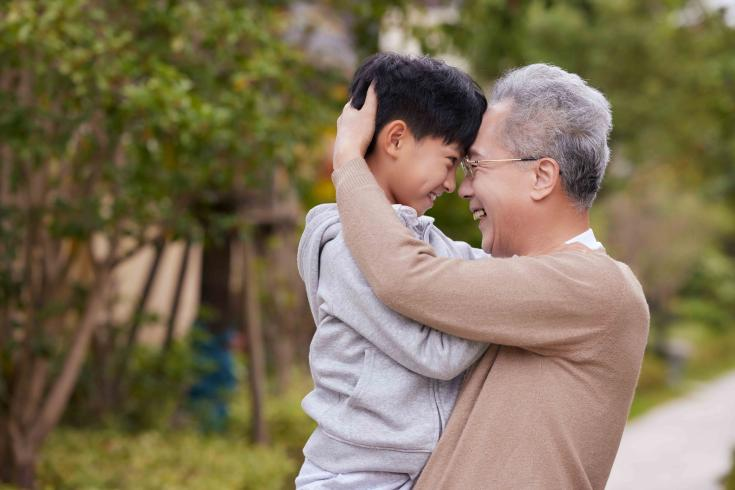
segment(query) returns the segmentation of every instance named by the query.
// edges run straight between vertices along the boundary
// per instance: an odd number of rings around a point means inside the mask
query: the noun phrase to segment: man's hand
[[[333,165],[334,170],[353,159],[358,158],[363,158],[372,139],[375,129],[375,121],[377,109],[377,99],[373,81],[368,89],[364,104],[360,110],[354,108],[350,101],[345,105],[341,114],[337,121],[337,133],[334,146]]]

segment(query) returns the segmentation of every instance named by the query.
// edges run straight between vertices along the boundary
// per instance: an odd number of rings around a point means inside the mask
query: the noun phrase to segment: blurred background
[[[613,106],[612,160],[593,212],[593,228],[612,256],[629,264],[643,283],[652,313],[650,340],[631,417],[631,426],[735,370],[735,7],[732,2],[709,0],[499,0],[431,1],[327,0],[316,2],[207,0],[2,0],[0,14],[0,487],[50,489],[289,489],[302,461],[301,450],[314,425],[300,409],[300,400],[312,387],[306,356],[314,327],[294,261],[305,212],[316,203],[332,201],[330,145],[352,73],[362,59],[380,49],[438,56],[472,74],[486,89],[507,68],[534,62],[552,63],[579,74],[607,95]],[[455,195],[442,198],[430,212],[445,233],[479,246],[479,234],[464,202]],[[680,488],[735,488],[732,460],[735,435],[714,478]],[[686,464],[660,455],[650,472],[669,472],[675,482]],[[735,410],[707,420],[722,434],[735,427]],[[626,488],[655,488],[655,484],[630,484]]]

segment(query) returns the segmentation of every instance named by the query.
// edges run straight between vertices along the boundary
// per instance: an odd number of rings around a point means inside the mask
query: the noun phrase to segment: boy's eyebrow
[[[458,158],[461,157],[463,152],[461,146],[457,143],[450,145],[450,149],[455,153]]]

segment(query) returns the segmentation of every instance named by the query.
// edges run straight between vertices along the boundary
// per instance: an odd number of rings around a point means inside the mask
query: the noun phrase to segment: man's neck
[[[554,214],[554,217],[537,223],[535,227],[529,228],[536,231],[527,235],[523,243],[519,244],[519,253],[516,255],[545,255],[564,248],[567,246],[567,241],[583,233],[590,228],[589,217],[588,211],[570,210],[572,211]]]
[[[380,159],[373,153],[366,158],[366,161],[378,184],[391,204],[395,204],[398,202],[390,190],[387,164]]]

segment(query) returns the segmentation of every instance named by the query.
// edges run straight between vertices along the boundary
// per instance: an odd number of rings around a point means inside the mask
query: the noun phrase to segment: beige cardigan
[[[398,312],[449,334],[494,344],[469,372],[449,424],[418,482],[416,489],[603,489],[616,454],[637,381],[648,334],[649,312],[641,286],[627,266],[610,258],[604,251],[563,250],[549,255],[473,261],[437,257],[427,244],[411,236],[397,219],[363,159],[349,162],[333,173],[344,236],[355,259],[379,299]]]

